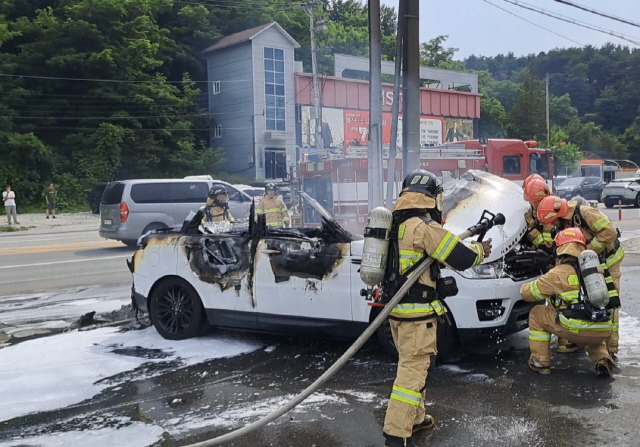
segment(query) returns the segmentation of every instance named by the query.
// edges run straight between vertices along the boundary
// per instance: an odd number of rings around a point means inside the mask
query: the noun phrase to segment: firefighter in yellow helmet
[[[429,171],[417,170],[410,173],[404,180],[401,192],[393,211],[392,237],[397,238],[399,273],[403,273],[426,255],[436,260],[431,271],[425,272],[410,289],[398,305],[394,307],[389,316],[392,336],[398,352],[398,367],[384,422],[383,432],[386,447],[416,446],[411,435],[421,430],[433,428],[435,421],[433,417],[425,413],[425,384],[431,356],[437,354],[436,341],[438,318],[447,311],[440,299],[445,298],[437,290],[440,262],[456,270],[463,270],[478,264],[491,252],[491,240],[480,243],[475,242],[468,245],[459,240],[457,236],[442,227],[443,191],[440,181]]]
[[[611,337],[607,341],[607,347],[611,356],[616,356],[619,348],[619,302],[621,270],[620,265],[624,257],[624,251],[620,243],[618,231],[613,225],[609,218],[596,209],[590,206],[582,206],[576,201],[570,201],[552,196],[543,199],[537,209],[538,219],[543,225],[552,224],[561,229],[572,227],[579,227],[584,234],[588,249],[595,251],[600,256],[602,268],[610,275],[605,275],[610,291],[610,299],[618,304],[612,313],[613,329]]]
[[[614,364],[605,344],[605,340],[611,335],[613,324],[608,313],[601,320],[595,321],[580,307],[580,283],[577,259],[580,253],[586,249],[586,241],[580,228],[568,228],[559,232],[555,239],[557,257],[556,266],[536,280],[521,286],[520,293],[525,301],[539,303],[531,309],[529,316],[529,343],[530,349],[529,368],[542,374],[551,374],[550,345],[551,333],[568,340],[580,347],[584,347],[595,366],[597,374],[601,376],[610,376]]]
[[[226,188],[222,185],[214,185],[209,191],[205,206],[202,207],[203,213],[202,223],[226,221],[234,221],[233,216],[229,213],[228,204],[229,199]]]
[[[532,174],[525,179],[523,183],[523,198],[530,204],[530,208],[525,214],[525,219],[527,223],[527,227],[526,240],[536,249],[541,248],[548,252],[552,251],[554,226],[552,225],[542,225],[537,219],[537,215],[536,210],[541,200],[550,195],[550,191],[544,178],[538,174]]]
[[[290,222],[290,217],[286,206],[281,197],[276,194],[277,192],[276,187],[274,183],[268,183],[265,187],[265,193],[256,207],[256,211],[258,215],[265,215],[266,225],[273,228],[279,228],[288,227]]]

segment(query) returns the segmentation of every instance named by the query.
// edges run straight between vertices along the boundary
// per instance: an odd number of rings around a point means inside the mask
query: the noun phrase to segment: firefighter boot
[[[543,375],[547,375],[551,374],[551,370],[550,366],[546,366],[542,364],[539,360],[532,358],[531,357],[528,363],[529,368]]]
[[[412,434],[415,434],[423,430],[428,430],[433,428],[435,424],[435,420],[433,416],[429,415],[425,415],[425,419],[419,424],[414,425],[412,428]]]
[[[605,358],[606,359],[600,359],[596,364],[595,368],[598,376],[603,377],[610,377],[614,366],[616,366],[611,361]]]
[[[383,435],[385,438],[385,447],[419,447],[415,443],[412,438],[403,438],[390,435],[383,433]]]
[[[582,349],[581,347],[565,339],[559,338],[558,341],[557,353],[571,353],[576,352]]]

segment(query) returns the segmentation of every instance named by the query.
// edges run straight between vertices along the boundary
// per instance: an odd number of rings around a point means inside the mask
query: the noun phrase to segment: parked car
[[[262,198],[265,192],[264,188],[247,185],[241,184],[234,184],[233,186],[237,189],[245,193],[251,197],[257,202]]]
[[[579,195],[588,200],[594,200],[599,201],[604,187],[604,182],[598,177],[571,177],[564,180],[561,184],[556,186],[556,195],[562,198],[570,199],[571,197]]]
[[[618,204],[618,201],[625,205],[633,204],[636,207],[640,207],[640,175],[632,178],[626,178],[616,179],[612,181],[604,187],[601,196],[602,201],[607,208],[611,208]]]
[[[100,204],[102,196],[107,184],[105,183],[100,183],[93,187],[88,193],[87,198],[90,208],[93,214],[99,214],[100,210]]]
[[[134,246],[140,236],[152,230],[167,228],[180,228],[190,212],[195,212],[205,204],[209,189],[216,184],[223,184],[229,193],[229,212],[237,219],[248,218],[251,199],[248,195],[234,188],[228,183],[218,180],[191,178],[189,179],[148,179],[126,180],[110,182],[106,187],[100,203],[100,222],[99,235],[104,238],[119,240],[128,245]]]
[[[162,336],[169,339],[183,339],[199,335],[210,327],[268,331],[295,334],[319,333],[335,337],[357,337],[379,313],[380,308],[371,305],[360,293],[365,286],[359,275],[364,240],[343,229],[314,199],[301,192],[302,205],[318,217],[319,227],[309,228],[307,223],[298,228],[282,229],[268,228],[261,219],[231,226],[226,231],[204,232],[197,216],[180,231],[166,229],[149,233],[140,239],[139,248],[128,263],[133,276],[132,303],[135,309],[148,313],[152,323]],[[514,183],[483,171],[470,171],[467,178],[457,180],[446,187],[445,216],[448,228],[457,233],[476,223],[483,209],[505,213],[506,221],[504,227],[490,229],[486,236],[494,238],[492,254],[484,263],[463,272],[452,272],[444,269],[442,274],[456,276],[459,294],[444,301],[450,316],[439,326],[439,350],[444,353],[460,346],[497,338],[527,327],[530,305],[521,300],[519,290],[524,281],[537,276],[540,272],[505,264],[504,255],[517,249],[526,229],[524,214],[528,206],[522,199],[522,190]],[[378,330],[378,337],[388,349],[393,349],[388,323]]]

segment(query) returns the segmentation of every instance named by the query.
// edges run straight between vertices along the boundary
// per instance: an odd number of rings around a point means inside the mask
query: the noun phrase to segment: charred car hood
[[[476,170],[469,170],[460,179],[449,181],[444,184],[444,227],[454,233],[459,234],[478,222],[485,209],[495,214],[502,213],[506,219],[505,225],[495,227],[488,231],[484,239],[492,238],[492,253],[483,263],[494,261],[502,257],[519,243],[526,231],[526,222],[523,215],[529,210],[529,204],[522,199],[523,189],[513,182],[487,172]],[[477,240],[476,236],[466,241]]]

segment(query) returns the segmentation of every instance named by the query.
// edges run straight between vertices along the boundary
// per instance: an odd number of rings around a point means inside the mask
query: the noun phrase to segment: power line
[[[640,23],[636,22],[630,21],[626,19],[611,15],[595,10],[564,0],[553,0],[559,3],[564,4],[588,12],[607,18],[621,22],[636,27],[640,27]]]
[[[574,43],[580,46],[584,47],[585,45],[570,38],[562,35],[550,29],[544,27],[540,25],[518,15],[487,0],[480,0],[509,14],[514,16],[521,20],[522,20],[532,25],[542,29],[558,36]]]
[[[640,46],[640,41],[628,36],[619,33],[582,22],[550,12],[516,0],[503,0],[503,1],[528,10],[562,21],[589,29],[616,37],[634,44]]]

